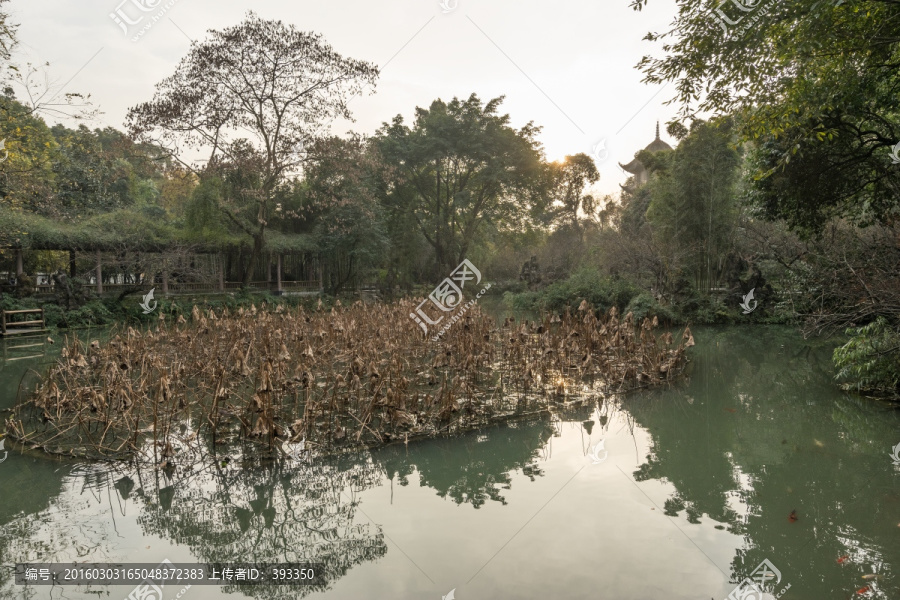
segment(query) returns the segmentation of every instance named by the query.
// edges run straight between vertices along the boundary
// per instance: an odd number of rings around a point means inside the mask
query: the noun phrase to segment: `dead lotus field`
[[[436,343],[426,336],[410,318],[415,302],[401,301],[391,304],[356,304],[326,310],[282,309],[214,313],[193,307],[191,319],[164,317],[148,332],[129,328],[111,332],[108,342],[68,340],[59,359],[28,399],[18,405],[6,425],[11,438],[27,446],[55,453],[98,458],[135,458],[164,465],[184,464],[195,448],[215,454],[217,444],[242,444],[260,452],[324,453],[461,432],[501,420],[552,409],[560,401],[593,401],[608,394],[672,382],[685,367],[685,350],[695,342],[687,328],[676,345],[671,333],[658,334],[656,319],[635,323],[631,312],[620,319],[614,308],[601,315],[585,303],[571,314],[542,316],[540,321],[517,322],[511,318],[499,324],[475,306]]]

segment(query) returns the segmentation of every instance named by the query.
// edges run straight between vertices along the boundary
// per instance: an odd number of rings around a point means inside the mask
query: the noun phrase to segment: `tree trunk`
[[[282,292],[282,255],[279,253],[277,256],[277,292]]]
[[[224,292],[225,288],[224,283],[224,274],[226,266],[224,254],[219,253],[218,260],[218,287],[220,292]]]
[[[242,287],[248,287],[253,274],[255,265],[262,251],[264,242],[264,229],[261,227],[259,232],[253,236],[254,243],[246,271],[245,271],[242,283]]]
[[[101,254],[98,250],[96,256],[97,260],[95,269],[96,283],[96,290],[99,296],[103,293],[102,272]]]

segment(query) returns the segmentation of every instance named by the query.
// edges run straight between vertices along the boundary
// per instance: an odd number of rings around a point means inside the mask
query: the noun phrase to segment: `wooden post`
[[[76,255],[74,250],[69,250],[69,278],[76,278]]]
[[[167,262],[165,261],[163,262],[162,279],[162,291],[164,295],[168,295],[168,277]]]
[[[271,290],[272,276],[272,257],[270,252],[267,262],[267,289]]]
[[[19,277],[24,273],[23,262],[23,250],[20,248],[16,250],[16,276]]]
[[[322,293],[324,292],[323,266],[321,256],[318,256],[316,262],[317,262],[319,285],[319,292]]]
[[[218,259],[218,286],[220,292],[224,292],[224,277],[225,263],[224,256],[219,252]]]
[[[277,256],[277,270],[276,268],[277,276],[277,291],[280,292],[282,291],[282,256],[280,252]]]
[[[96,266],[95,270],[96,282],[96,290],[99,295],[103,293],[102,273],[101,254],[99,249],[96,254]]]

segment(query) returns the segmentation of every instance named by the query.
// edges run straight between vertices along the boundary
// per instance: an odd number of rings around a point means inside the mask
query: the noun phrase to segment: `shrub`
[[[630,300],[624,312],[632,311],[634,315],[635,321],[639,323],[646,317],[652,318],[656,316],[662,324],[673,324],[678,320],[673,312],[670,308],[660,305],[652,295],[646,292],[642,292]]]
[[[622,278],[605,276],[592,267],[582,267],[575,272],[566,280],[552,284],[543,291],[541,302],[542,307],[553,310],[561,310],[568,306],[574,308],[584,300],[595,307],[605,311],[614,305],[620,310],[624,309],[632,299],[639,293],[639,289],[632,283]]]
[[[896,394],[900,391],[900,333],[882,316],[875,321],[862,327],[846,329],[846,333],[853,337],[845,344],[835,349],[833,355],[834,364],[838,369],[836,379],[843,382],[844,388],[854,388],[860,391],[866,391]]]
[[[540,302],[541,294],[537,292],[531,292],[527,291],[516,293],[508,291],[503,294],[503,301],[506,307],[514,311],[527,311],[538,310],[540,306]]]
[[[65,312],[61,306],[51,303],[47,303],[43,305],[45,321],[46,326],[51,327],[59,327],[65,321]]]

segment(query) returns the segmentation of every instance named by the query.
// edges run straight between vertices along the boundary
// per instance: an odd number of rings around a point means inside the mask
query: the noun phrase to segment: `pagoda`
[[[646,183],[649,179],[649,172],[637,157],[637,153],[632,161],[625,165],[618,163],[623,170],[633,175],[634,179],[634,183],[630,186],[620,185],[621,188],[626,191],[632,191],[636,188]],[[671,146],[660,139],[659,124],[657,120],[655,139],[643,149],[650,152],[658,152],[664,150],[672,150]]]

